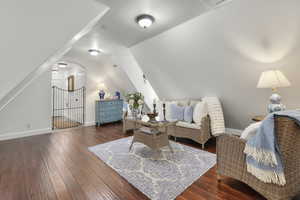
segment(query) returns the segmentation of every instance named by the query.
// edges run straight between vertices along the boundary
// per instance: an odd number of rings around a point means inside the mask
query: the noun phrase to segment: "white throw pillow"
[[[168,121],[172,121],[175,119],[172,119],[171,109],[170,108],[172,104],[178,105],[176,104],[179,102],[173,101],[170,101],[166,102],[166,120]]]
[[[201,122],[202,118],[206,116],[208,113],[208,108],[206,102],[199,102],[195,105],[193,113],[193,121],[197,124],[201,124]]]
[[[197,103],[202,102],[199,100],[191,100],[189,105],[193,107],[194,108],[195,107]]]
[[[189,105],[189,100],[179,100],[178,102],[177,100],[177,105],[180,106],[185,107]]]
[[[167,101],[165,102],[166,106],[166,120],[171,121],[172,121],[170,110],[170,105],[172,104],[176,104],[177,106],[177,102],[175,101]],[[158,117],[159,119],[157,120],[162,120],[164,119],[163,112],[163,103],[164,102],[160,101],[158,102],[157,103],[157,107],[156,109],[158,113]]]
[[[246,126],[245,130],[242,133],[240,137],[242,139],[248,140],[252,137],[255,136],[262,122],[258,122],[250,124],[247,128]]]

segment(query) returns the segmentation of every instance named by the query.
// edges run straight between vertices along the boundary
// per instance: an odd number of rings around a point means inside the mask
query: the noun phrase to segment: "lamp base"
[[[275,93],[271,95],[270,100],[271,103],[268,105],[268,109],[269,113],[271,113],[285,110],[286,107],[282,104],[281,103],[281,96],[279,94]]]

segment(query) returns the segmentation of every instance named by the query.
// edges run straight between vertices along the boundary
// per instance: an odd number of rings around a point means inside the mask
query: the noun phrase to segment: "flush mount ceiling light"
[[[145,29],[150,27],[155,21],[155,18],[152,16],[147,14],[143,14],[136,17],[136,23],[141,27]]]
[[[89,49],[88,51],[90,55],[95,56],[96,56],[100,54],[100,50],[96,49]]]
[[[67,67],[67,63],[65,63],[61,62],[57,64],[58,66],[58,67],[62,68],[66,68]]]

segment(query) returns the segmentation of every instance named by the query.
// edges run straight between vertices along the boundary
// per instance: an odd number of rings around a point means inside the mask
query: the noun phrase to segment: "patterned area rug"
[[[132,138],[133,137],[129,137],[90,147],[89,150],[95,154],[108,165],[116,171],[130,183],[151,199],[156,200],[169,200],[174,199],[184,191],[189,186],[212,167],[216,164],[216,156],[214,154],[177,143],[171,142],[174,152],[173,154],[168,147],[162,148],[161,157],[157,160],[152,158],[157,158],[154,151],[140,143],[135,143],[130,153],[129,148]]]

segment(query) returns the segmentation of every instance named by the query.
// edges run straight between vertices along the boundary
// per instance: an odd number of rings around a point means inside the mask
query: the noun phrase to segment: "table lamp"
[[[281,71],[277,70],[270,70],[268,71],[263,71],[261,75],[259,81],[257,85],[257,88],[271,88],[273,92],[273,93],[270,98],[270,102],[271,102],[268,106],[268,110],[270,113],[278,111],[285,110],[285,106],[282,104],[281,103],[281,96],[276,92],[278,92],[278,88],[285,87],[289,87],[291,84]]]

